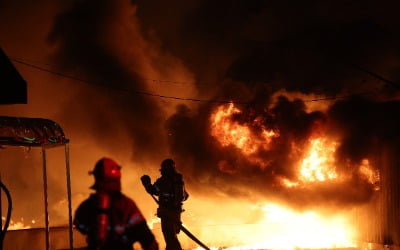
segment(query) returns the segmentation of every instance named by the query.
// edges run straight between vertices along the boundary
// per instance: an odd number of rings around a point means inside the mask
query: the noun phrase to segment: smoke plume
[[[253,194],[289,201],[292,205],[305,206],[323,204],[340,205],[367,202],[375,187],[360,176],[355,167],[367,158],[375,169],[380,169],[376,157],[377,148],[395,135],[397,125],[392,118],[397,109],[396,95],[398,88],[367,73],[364,68],[380,73],[394,82],[399,77],[394,73],[398,66],[393,60],[399,52],[395,47],[397,39],[392,32],[392,24],[370,4],[362,3],[374,16],[370,16],[356,6],[308,1],[292,5],[287,1],[277,3],[258,1],[247,2],[211,1],[194,1],[189,4],[176,4],[173,14],[146,2],[119,3],[104,1],[77,1],[56,18],[48,39],[54,46],[53,58],[63,69],[83,75],[89,81],[108,88],[127,90],[135,95],[122,98],[105,90],[89,93],[88,102],[68,105],[74,110],[85,109],[84,115],[91,118],[79,117],[72,119],[73,127],[78,127],[81,121],[87,119],[93,122],[88,129],[95,134],[102,134],[108,145],[115,145],[113,132],[122,126],[131,140],[138,162],[160,157],[167,152],[175,158],[189,185],[199,192],[206,186],[237,197]],[[210,119],[220,104],[213,102],[192,105],[187,103],[177,104],[171,115],[173,105],[167,106],[161,101],[139,93],[152,90],[145,78],[176,77],[175,72],[195,79],[199,99],[228,100],[239,103],[239,112],[231,117],[231,121],[246,127],[261,141],[261,130],[266,127],[279,132],[279,136],[273,138],[270,147],[251,154],[259,160],[255,162],[233,145],[224,146],[211,134]],[[347,181],[340,183],[318,183],[313,186],[286,188],[281,179],[296,182],[298,169],[294,162],[300,161],[300,155],[295,155],[293,147],[305,148],[310,139],[318,135],[335,137],[340,140],[335,156],[336,172],[349,177]],[[291,92],[320,97],[319,103],[328,102],[325,109],[309,109],[309,100],[291,97]],[[174,97],[196,92],[172,92]],[[159,1],[159,5],[170,9],[172,4]],[[101,112],[92,112],[101,106]]]

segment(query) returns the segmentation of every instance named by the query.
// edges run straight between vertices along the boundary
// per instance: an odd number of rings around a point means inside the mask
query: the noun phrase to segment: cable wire
[[[250,104],[250,101],[245,102],[237,101],[230,100],[230,101],[225,100],[209,99],[202,99],[183,97],[164,95],[143,91],[131,89],[120,88],[105,86],[104,85],[88,81],[78,77],[55,71],[39,66],[35,64],[26,62],[26,60],[11,58],[11,60],[18,63],[38,70],[52,74],[57,76],[92,85],[99,87],[110,88],[134,94],[142,95],[160,98],[176,100],[185,101],[197,102],[212,103],[217,103],[226,104],[230,103],[237,104]],[[316,99],[302,100],[304,102],[312,102],[329,101],[333,101],[339,99],[345,99],[360,95],[367,95],[376,94],[378,91],[371,91],[369,92],[363,92],[346,95],[327,97],[320,98]],[[356,69],[363,72],[368,74],[394,87],[399,88],[400,85],[384,78],[375,73],[355,65],[351,65]],[[185,84],[193,84],[193,82],[161,80],[146,78],[142,78],[142,80],[156,82],[164,83]]]
[[[127,92],[134,94],[144,95],[154,97],[169,99],[187,101],[197,102],[218,103],[229,103],[242,104],[246,104],[249,102],[232,101],[212,99],[203,99],[189,98],[174,96],[163,95],[149,92],[130,89],[119,88],[111,87],[114,89]],[[44,68],[18,59],[12,58],[10,59],[20,64],[34,68],[38,70],[46,72],[55,75],[73,80],[100,87],[111,88],[109,87],[98,84],[73,76],[62,73]],[[169,81],[165,81],[163,82],[167,82]],[[145,79],[148,80],[150,79]]]

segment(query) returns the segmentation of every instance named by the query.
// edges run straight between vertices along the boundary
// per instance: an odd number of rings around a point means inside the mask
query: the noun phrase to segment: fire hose
[[[8,228],[10,222],[11,216],[12,205],[12,201],[10,193],[6,186],[0,181],[0,193],[2,188],[4,191],[7,197],[8,203],[7,215],[5,221],[4,228],[1,228],[0,241],[0,250],[4,249],[3,248],[3,244],[4,238]],[[1,205],[0,207],[0,212],[1,210]],[[0,197],[1,199],[1,195]],[[0,219],[2,219],[1,217]]]
[[[208,250],[210,250],[210,248],[209,248],[196,237],[187,229],[181,224],[181,228],[180,228],[186,235],[200,246],[205,249]],[[150,194],[151,196],[158,205],[159,203],[159,202],[157,198]]]

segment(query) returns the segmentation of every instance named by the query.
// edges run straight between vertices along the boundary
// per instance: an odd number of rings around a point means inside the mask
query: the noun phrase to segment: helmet
[[[119,191],[121,188],[120,180],[121,176],[121,172],[120,171],[121,167],[113,160],[109,158],[101,158],[95,165],[94,170],[89,172],[89,174],[93,174],[95,179],[95,184],[91,188],[96,190],[111,191]]]
[[[174,160],[173,160],[169,158],[164,160],[161,163],[161,169],[171,169],[175,170],[175,164]]]
[[[164,160],[161,163],[161,170],[160,168],[161,174],[165,175],[164,174],[174,173],[175,171],[175,163],[172,159],[168,158]]]

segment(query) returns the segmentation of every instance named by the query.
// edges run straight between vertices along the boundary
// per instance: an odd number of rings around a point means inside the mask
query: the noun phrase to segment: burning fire
[[[249,157],[249,160],[255,163],[263,163],[260,159],[253,154],[257,153],[260,150],[268,150],[273,139],[274,138],[279,137],[279,131],[267,128],[261,123],[261,119],[258,117],[253,120],[251,124],[241,124],[238,122],[232,120],[232,116],[241,113],[239,109],[235,107],[233,103],[226,105],[220,105],[211,117],[211,135],[215,137],[223,147],[232,145],[239,149],[245,155]],[[255,135],[253,131],[249,127],[249,125],[259,128],[259,134]]]
[[[264,218],[257,223],[252,230],[244,233],[238,228],[238,235],[248,235],[243,239],[237,240],[234,244],[241,247],[234,247],[226,249],[294,248],[325,248],[352,247],[356,246],[356,231],[350,223],[352,218],[350,214],[345,214],[322,216],[321,211],[295,211],[277,204],[266,204],[262,206]],[[215,109],[210,120],[211,135],[217,140],[222,147],[234,146],[245,157],[251,162],[257,164],[263,169],[267,166],[261,164],[269,160],[256,155],[260,150],[267,151],[272,150],[274,139],[280,137],[280,131],[276,129],[271,129],[261,122],[262,118],[256,118],[251,121],[241,122],[233,119],[242,115],[242,111],[232,103],[228,105],[222,105]],[[350,175],[338,171],[335,155],[340,142],[319,133],[318,136],[311,136],[305,146],[299,147],[293,146],[291,155],[295,156],[292,164],[297,176],[288,179],[284,176],[275,176],[280,180],[283,187],[290,188],[321,183],[340,183],[350,179]],[[364,159],[359,165],[348,169],[355,169],[368,183],[375,184],[379,182],[379,174],[370,164],[369,159]],[[231,233],[236,231],[230,228]],[[297,145],[293,141],[291,145]],[[253,245],[248,245],[249,241]]]
[[[36,220],[32,219],[31,221],[27,223],[24,218],[20,218],[20,220],[18,221],[10,220],[9,227],[8,225],[8,230],[12,230],[27,229],[31,228],[36,224]],[[3,225],[6,219],[5,217],[2,217],[3,223]]]
[[[291,248],[295,247],[318,248],[326,248],[350,246],[354,245],[353,241],[355,236],[353,229],[347,224],[347,220],[345,216],[340,215],[330,218],[321,216],[316,211],[311,211],[297,212],[275,204],[268,204],[263,207],[265,217],[267,222],[280,230],[279,236],[274,238],[274,242],[270,242],[268,246]]]
[[[314,211],[296,211],[284,206],[272,203],[257,204],[257,208],[249,206],[245,203],[241,203],[241,209],[245,208],[248,213],[257,213],[259,210],[263,215],[258,222],[252,223],[233,221],[220,226],[214,225],[210,231],[206,233],[202,232],[202,239],[205,239],[204,243],[208,244],[213,249],[222,249],[218,247],[228,243],[230,247],[223,247],[223,249],[290,249],[306,248],[321,249],[334,248],[355,247],[357,235],[355,230],[349,222],[348,214],[339,214],[327,216],[323,216]],[[239,217],[237,213],[236,214],[231,217]],[[230,208],[231,211],[237,208]]]
[[[335,141],[331,141],[326,138],[319,137],[319,138],[310,139],[308,147],[304,150],[303,157],[299,163],[298,172],[298,181],[291,180],[281,177],[281,182],[284,186],[289,188],[298,186],[302,184],[320,182],[324,182],[329,181],[336,180],[340,177],[336,171],[334,154],[335,154],[338,143]]]
[[[336,150],[337,144],[336,142],[330,142],[323,138],[318,138],[310,141],[310,146],[306,154],[305,158],[301,161],[300,168],[300,179],[305,182],[317,182],[315,181],[323,182],[328,180],[337,179],[338,175],[335,170],[334,162],[335,164],[334,154]]]
[[[266,168],[266,163],[269,159],[263,159],[255,154],[261,150],[267,151],[271,149],[273,140],[281,135],[278,129],[268,129],[264,124],[260,123],[262,119],[258,117],[250,122],[242,124],[232,118],[236,115],[239,115],[243,112],[231,103],[227,105],[222,105],[217,108],[211,116],[211,133],[223,147],[232,146],[236,147],[251,162],[257,164],[262,168]],[[342,181],[346,179],[346,176],[339,176],[335,164],[335,154],[336,150],[339,145],[338,141],[327,137],[319,136],[320,137],[310,138],[308,146],[303,148],[293,147],[293,153],[296,155],[301,155],[301,159],[298,163],[298,180],[290,180],[284,177],[279,177],[283,185],[287,187],[293,187],[298,186],[302,183],[311,183],[331,181],[337,180]],[[379,173],[372,167],[367,159],[363,159],[358,168],[359,173],[370,183],[374,185],[379,182]],[[225,161],[221,161],[219,165],[221,170],[228,169],[225,165]],[[256,134],[249,127],[257,127],[260,132]]]

